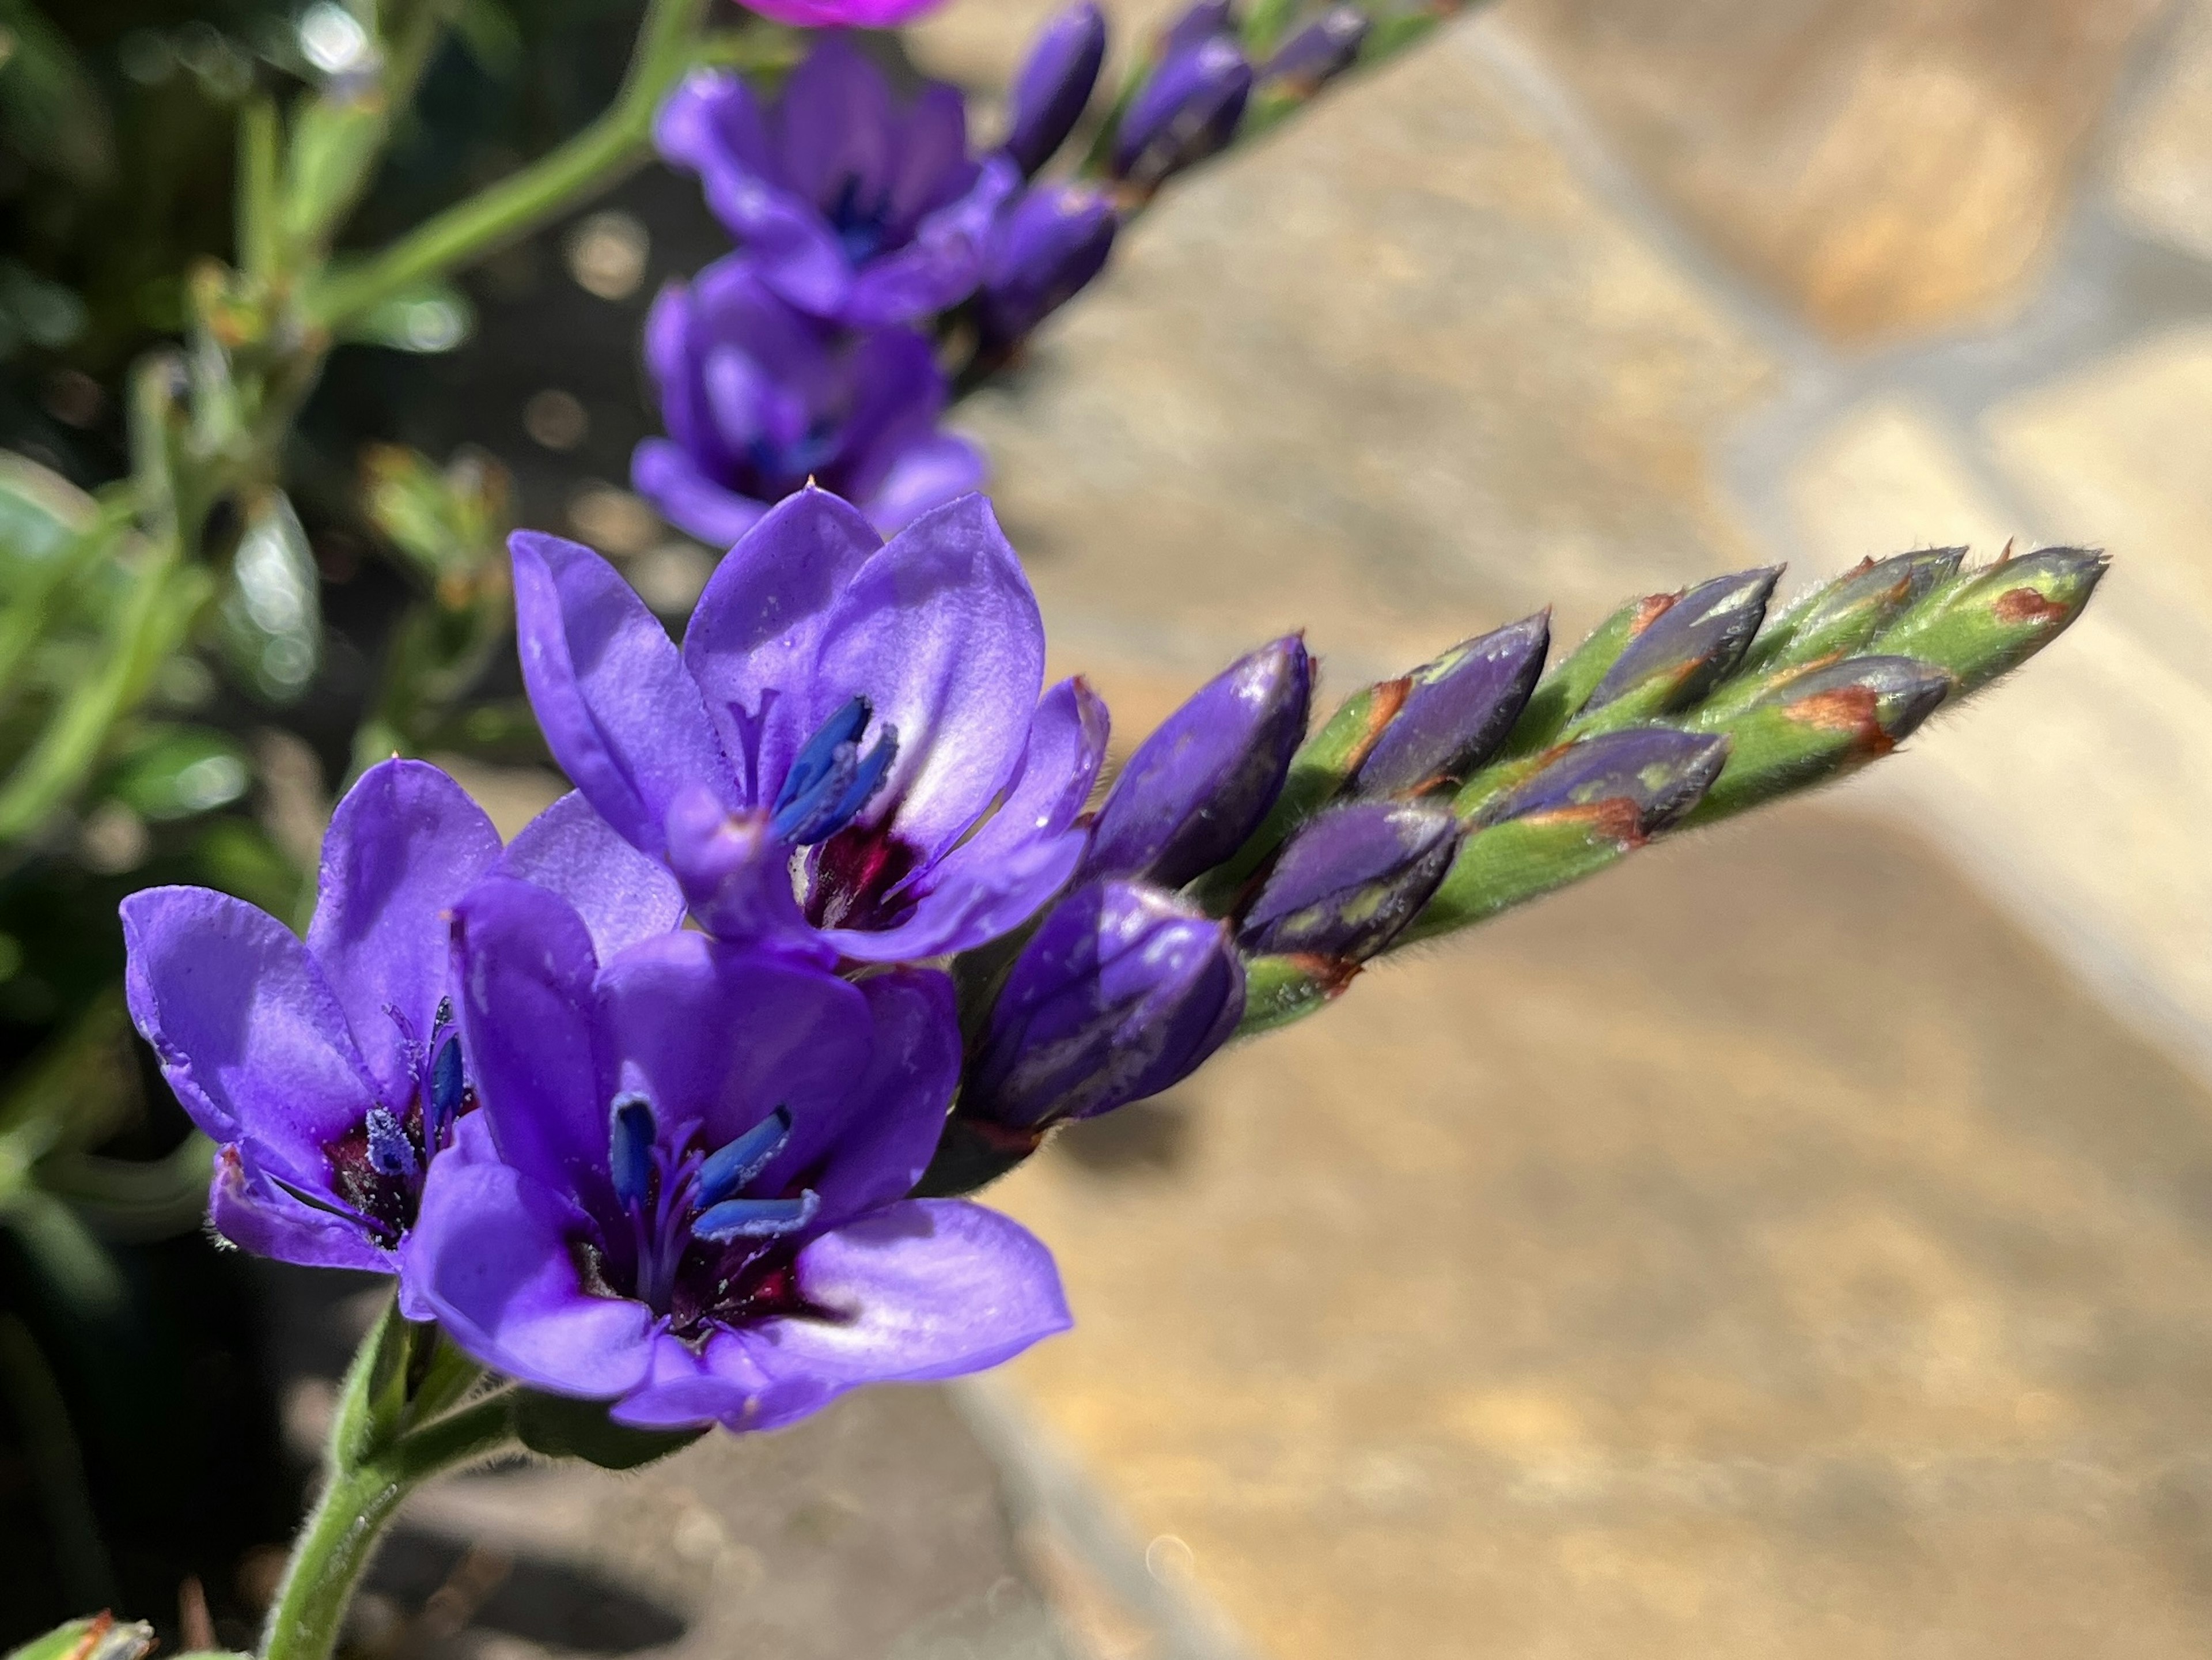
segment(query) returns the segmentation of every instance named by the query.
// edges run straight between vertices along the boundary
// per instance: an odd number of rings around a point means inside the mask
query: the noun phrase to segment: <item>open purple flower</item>
[[[656,122],[656,141],[665,160],[700,175],[710,208],[739,240],[770,288],[806,313],[859,326],[906,323],[942,310],[972,294],[981,274],[984,240],[999,206],[1021,182],[1018,168],[1003,155],[979,161],[968,155],[963,100],[957,88],[932,82],[902,110],[882,73],[848,40],[823,37],[765,108],[736,73],[694,73],[665,103]]]
[[[679,650],[617,573],[589,548],[534,532],[514,538],[518,629],[525,681],[554,757],[617,832],[673,868],[697,920],[713,933],[866,962],[911,961],[975,946],[1019,925],[1064,885],[1082,854],[1085,831],[1076,824],[1104,752],[1107,711],[1080,679],[1060,683],[1041,698],[1044,636],[1034,596],[986,501],[972,495],[927,514],[885,544],[848,502],[809,489],[779,503],[731,550],[702,595]]]
[[[678,931],[600,959],[582,922],[560,899],[529,885],[490,879],[457,906],[453,935],[461,1023],[483,1104],[432,1171],[404,1259],[404,1280],[461,1348],[530,1386],[615,1402],[616,1420],[647,1429],[720,1422],[736,1431],[787,1425],[861,1383],[941,1379],[994,1365],[1070,1323],[1045,1247],[1009,1219],[961,1201],[907,1199],[938,1143],[958,1072],[961,1049],[951,982],[934,970],[895,970],[852,984],[810,964]]]
[[[987,470],[981,452],[965,439],[937,429],[949,390],[928,340],[910,328],[883,328],[854,334],[799,313],[769,289],[747,258],[732,255],[704,269],[691,284],[672,283],[658,298],[646,322],[645,350],[671,437],[641,441],[633,460],[634,484],[672,523],[714,545],[727,547],[774,504],[813,480],[858,505],[880,532],[891,533],[924,512],[976,488]]]
[[[493,870],[577,897],[600,948],[611,951],[681,922],[681,898],[665,872],[616,838],[578,797],[567,797],[525,830],[503,855],[492,824],[450,777],[425,763],[395,759],[370,769],[338,806],[324,843],[317,908],[304,943],[278,920],[240,899],[196,886],[144,889],[123,901],[127,1000],[134,1020],[187,1113],[220,1146],[210,1202],[215,1227],[238,1245],[290,1262],[392,1272],[394,1250],[414,1221],[424,1177],[471,1104],[471,1073],[450,1006],[446,912],[473,882]]]

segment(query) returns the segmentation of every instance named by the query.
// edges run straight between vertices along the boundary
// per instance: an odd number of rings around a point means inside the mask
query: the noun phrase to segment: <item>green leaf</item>
[[[462,290],[449,283],[434,279],[385,297],[366,310],[346,319],[337,331],[339,338],[353,343],[374,344],[422,356],[447,352],[464,344],[474,331],[476,319],[472,305]]]
[[[607,1470],[628,1470],[642,1467],[686,1447],[706,1433],[703,1430],[652,1432],[627,1428],[611,1420],[608,1402],[577,1400],[523,1389],[512,1398],[516,1437],[529,1449],[548,1457],[580,1459]]]
[[[273,703],[289,703],[303,693],[319,666],[321,641],[319,577],[306,534],[283,491],[271,491],[252,508],[234,557],[220,609],[225,650],[234,667],[246,683]]]
[[[0,451],[0,556],[9,563],[44,564],[58,558],[74,544],[94,529],[98,519],[98,508],[93,498],[57,473],[15,453]]]
[[[106,791],[148,820],[158,822],[191,818],[226,806],[243,796],[252,779],[245,751],[225,733],[206,727],[162,725],[149,728],[129,747],[108,781]]]
[[[155,1639],[152,1627],[144,1622],[119,1620],[105,1613],[88,1618],[72,1620],[13,1651],[5,1660],[140,1660],[152,1651]]]

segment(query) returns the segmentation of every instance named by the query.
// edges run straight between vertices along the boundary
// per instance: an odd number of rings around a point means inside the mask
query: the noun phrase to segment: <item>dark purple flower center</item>
[[[863,201],[864,184],[857,175],[847,175],[828,209],[828,218],[847,260],[854,266],[861,265],[882,252],[890,236],[890,207],[887,192],[877,192],[872,200]]]
[[[745,456],[755,472],[772,488],[787,495],[803,480],[827,471],[843,445],[843,415],[817,415],[805,432],[788,442],[779,442],[764,432],[755,436],[745,447]]]
[[[451,1032],[453,1012],[449,998],[440,1002],[428,1045],[415,1038],[411,1025],[398,1008],[386,1010],[401,1029],[416,1086],[403,1113],[380,1102],[371,1104],[359,1124],[323,1147],[331,1168],[331,1192],[343,1210],[387,1248],[394,1247],[416,1219],[424,1175],[431,1158],[449,1142],[453,1123],[476,1104],[467,1082],[459,1037]],[[297,1197],[321,1210],[337,1208],[322,1197],[284,1184]]]
[[[709,1323],[729,1326],[775,1313],[811,1312],[798,1292],[793,1261],[799,1239],[819,1209],[819,1195],[809,1189],[770,1195],[747,1191],[790,1140],[792,1115],[781,1106],[751,1129],[712,1152],[703,1151],[694,1135],[663,1136],[659,1116],[645,1095],[626,1092],[611,1104],[609,1172],[622,1221],[571,1243],[585,1288],[597,1294],[643,1301],[684,1337],[703,1337]]]
[[[804,904],[805,914],[814,927],[878,930],[895,927],[910,914],[916,896],[903,887],[919,860],[916,849],[884,827],[850,826],[839,831],[822,844],[812,857]]]

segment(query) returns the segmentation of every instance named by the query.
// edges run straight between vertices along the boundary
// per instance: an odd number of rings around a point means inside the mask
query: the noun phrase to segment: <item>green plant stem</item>
[[[311,289],[303,303],[311,328],[327,331],[396,294],[492,252],[616,180],[647,153],[653,119],[659,102],[692,62],[707,0],[652,0],[624,82],[614,103],[587,127],[538,161],[426,222],[386,249],[352,269],[333,273]]]
[[[480,1461],[514,1445],[509,1403],[501,1395],[472,1403],[398,1437],[356,1463],[341,1456],[335,1432],[346,1427],[343,1413],[335,1426],[331,1465],[325,1487],[293,1548],[283,1581],[264,1630],[261,1660],[330,1660],[348,1607],[383,1530],[414,1488],[441,1473]],[[378,1339],[374,1331],[363,1347],[366,1354]]]

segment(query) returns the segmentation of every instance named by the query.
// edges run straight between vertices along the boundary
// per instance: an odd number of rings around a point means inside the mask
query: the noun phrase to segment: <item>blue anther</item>
[[[872,711],[867,699],[855,696],[828,719],[809,739],[794,759],[777,797],[769,828],[780,840],[799,846],[822,842],[848,824],[881,787],[896,754],[896,731],[886,726],[864,759],[857,744]]]
[[[625,1207],[641,1207],[648,1197],[652,1169],[652,1152],[657,1133],[656,1121],[649,1101],[641,1094],[628,1093],[615,1098],[611,1109],[610,1170],[617,1198]]]
[[[421,1168],[416,1154],[398,1117],[381,1105],[371,1107],[365,1118],[368,1161],[376,1173],[389,1177],[415,1177]]]
[[[452,1025],[454,1018],[453,1004],[450,996],[441,996],[434,1012],[432,1031],[434,1039],[438,1031]]]
[[[448,1037],[438,1052],[432,1065],[431,1090],[431,1142],[434,1146],[459,1112],[466,1090],[460,1045],[457,1038]]]
[[[793,1122],[788,1109],[780,1106],[764,1120],[706,1158],[699,1172],[697,1201],[702,1207],[712,1207],[732,1196],[760,1173],[788,1141]]]
[[[690,1230],[694,1236],[716,1243],[739,1238],[773,1238],[802,1229],[811,1220],[819,1207],[819,1195],[810,1189],[792,1199],[733,1199],[712,1206],[695,1217]]]

